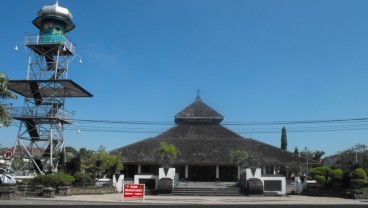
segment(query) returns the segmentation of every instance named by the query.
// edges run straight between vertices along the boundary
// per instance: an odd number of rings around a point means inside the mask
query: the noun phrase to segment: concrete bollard
[[[42,196],[44,187],[41,185],[37,185],[33,187],[35,188],[34,189],[36,196]]]
[[[65,196],[69,196],[70,194],[70,186],[58,186],[58,195]]]
[[[51,187],[46,187],[48,188],[44,188],[43,191],[43,197],[48,198],[54,198],[55,196],[55,189]]]

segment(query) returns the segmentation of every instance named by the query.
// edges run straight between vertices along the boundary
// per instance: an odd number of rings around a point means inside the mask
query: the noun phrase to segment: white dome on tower
[[[54,5],[44,6],[42,8],[38,13],[38,17],[49,15],[53,16],[57,16],[70,20],[72,20],[73,17],[71,13],[68,9],[64,7],[60,7],[58,4],[58,2],[57,1]]]
[[[68,32],[73,29],[75,28],[75,26],[72,21],[73,17],[71,13],[67,8],[59,6],[58,1],[53,5],[49,5],[43,6],[41,10],[38,12],[37,16],[34,21],[33,19],[33,23],[37,28],[41,29],[42,27],[43,21],[47,19],[55,19],[60,21],[65,22],[65,26],[66,32]]]

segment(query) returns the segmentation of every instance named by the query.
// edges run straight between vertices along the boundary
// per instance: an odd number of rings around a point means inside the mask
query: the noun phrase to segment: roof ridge
[[[194,123],[202,122],[218,124],[219,123],[224,119],[224,116],[223,116],[215,110],[206,104],[200,99],[196,99],[195,101],[186,107],[174,116],[176,125],[177,124],[184,123],[193,123],[193,120],[195,120]]]

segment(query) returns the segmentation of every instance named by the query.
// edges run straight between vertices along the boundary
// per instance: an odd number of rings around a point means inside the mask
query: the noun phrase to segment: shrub
[[[31,184],[31,180],[33,179],[27,178],[25,179],[20,180],[22,181],[17,181],[18,184],[24,185]]]
[[[79,173],[75,173],[74,175],[75,181],[74,179],[74,184],[89,184],[94,182],[94,180],[88,173],[84,173],[78,172]]]
[[[343,174],[344,174],[342,169],[334,169],[336,170],[331,170],[330,172],[330,176],[332,181],[341,181],[343,178]]]
[[[323,177],[327,178],[331,170],[332,169],[326,166],[320,166],[322,167],[317,167],[312,169],[310,173],[311,177],[314,178],[318,175],[319,176],[325,176]]]
[[[74,179],[74,177],[68,174],[62,173],[56,173],[58,174],[50,175],[39,175],[32,179],[32,181],[31,181],[33,185],[42,185],[46,187],[51,187],[56,188],[60,185],[61,185],[65,183],[71,183]]]
[[[350,184],[352,187],[357,188],[368,187],[368,180],[360,179],[351,179]]]
[[[351,175],[349,175],[351,179],[360,179],[365,180],[367,179],[367,175],[364,169],[360,168],[358,168],[356,169],[349,174]]]
[[[317,175],[313,177],[315,178],[314,179],[318,182],[317,183],[321,184],[325,184],[326,180],[325,176]]]

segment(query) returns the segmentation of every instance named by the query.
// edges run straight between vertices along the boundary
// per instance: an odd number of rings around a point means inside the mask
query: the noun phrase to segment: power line
[[[322,120],[314,120],[294,121],[282,121],[262,122],[234,122],[226,123],[225,121],[224,125],[283,125],[302,124],[309,124],[328,123],[339,123],[354,122],[352,123],[361,122],[368,122],[368,118],[354,118],[352,119],[342,119]]]
[[[319,120],[308,120],[286,121],[262,121],[234,122],[223,122],[223,126],[249,126],[245,129],[231,129],[240,134],[280,133],[279,127],[273,127],[271,126],[290,125],[292,126],[287,128],[289,133],[310,133],[321,132],[344,131],[349,131],[368,130],[368,118],[362,118],[337,119]],[[141,121],[107,120],[81,119],[75,119],[76,123],[89,124],[88,126],[79,126],[80,129],[84,131],[97,132],[124,133],[145,133],[150,134],[163,132],[166,129],[148,128],[145,126],[173,126],[175,123],[168,121]],[[134,127],[127,128],[127,126],[132,126]],[[250,126],[254,126],[253,128],[249,128]],[[320,124],[326,124],[321,126]],[[126,126],[123,128],[120,126]],[[258,127],[255,130],[254,127]]]
[[[368,118],[351,118],[347,119],[312,120],[282,121],[258,121],[236,122],[223,122],[222,125],[228,127],[233,131],[239,134],[271,134],[280,133],[280,126],[288,125],[287,126],[288,133],[308,133],[325,132],[348,131],[357,131],[368,130]],[[70,126],[65,126],[65,130],[71,131],[75,131],[79,129],[86,132],[117,133],[121,133],[156,134],[161,133],[167,130],[167,126],[174,126],[175,124],[171,121],[153,121],[143,120],[139,121],[117,120],[80,119],[75,119],[75,124]],[[239,125],[240,128],[231,128]],[[13,122],[11,126],[16,126]]]
[[[164,121],[127,121],[109,120],[101,120],[83,119],[75,119],[75,121],[83,123],[98,123],[115,124],[127,124],[144,125],[172,125],[172,122]]]
[[[268,121],[262,122],[257,121],[241,122],[223,122],[223,125],[282,125],[303,124],[307,124],[328,123],[343,123],[350,122],[354,123],[359,122],[368,122],[368,118],[350,118],[348,119],[341,119],[319,120],[313,120],[281,121],[274,121],[266,122]],[[82,119],[75,119],[75,121],[85,123],[99,123],[120,124],[128,124],[149,125],[173,125],[173,123],[169,121],[134,121],[104,120]]]

